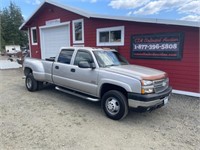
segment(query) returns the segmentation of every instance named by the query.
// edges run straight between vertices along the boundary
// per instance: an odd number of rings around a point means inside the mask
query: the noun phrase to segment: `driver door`
[[[90,95],[97,96],[97,87],[98,71],[97,69],[85,68],[79,68],[78,65],[79,62],[85,60],[83,61],[88,61],[89,63],[93,63],[94,61],[94,60],[90,52],[86,50],[78,50],[74,60],[74,64],[71,66],[70,71],[71,84],[72,88],[78,91],[86,93]]]

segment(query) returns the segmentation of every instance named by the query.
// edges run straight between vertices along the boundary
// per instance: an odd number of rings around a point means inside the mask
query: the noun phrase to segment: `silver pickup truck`
[[[26,88],[30,91],[35,91],[40,89],[44,83],[50,83],[56,85],[55,89],[92,101],[101,101],[102,109],[109,118],[116,120],[122,119],[128,114],[129,108],[140,108],[148,110],[158,108],[166,104],[169,100],[172,89],[169,85],[169,80],[165,72],[137,65],[130,65],[116,50],[108,49],[107,50],[99,48],[81,47],[62,47],[57,57],[44,60],[30,58],[26,58],[23,65],[24,69],[24,73],[26,77],[25,82]]]

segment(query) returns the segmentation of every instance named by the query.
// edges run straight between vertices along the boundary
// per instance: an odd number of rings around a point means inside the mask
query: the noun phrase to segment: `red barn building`
[[[200,97],[200,50],[199,46],[200,40],[200,25],[196,22],[192,22],[173,20],[145,19],[126,17],[104,16],[91,14],[76,8],[65,6],[46,0],[25,23],[21,25],[20,30],[27,30],[29,34],[29,45],[31,52],[31,57],[36,58],[43,58],[54,57],[60,47],[67,46],[78,46],[101,47],[109,47],[114,48],[120,52],[131,64],[136,64],[158,69],[162,70],[168,73],[170,79],[170,83],[173,87],[174,91],[172,92]]]

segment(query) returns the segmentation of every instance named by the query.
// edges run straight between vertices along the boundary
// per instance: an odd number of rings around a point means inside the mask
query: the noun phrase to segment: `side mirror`
[[[81,61],[78,63],[78,67],[83,68],[88,68],[95,69],[96,67],[94,63],[88,63],[90,62],[83,60],[85,61]]]

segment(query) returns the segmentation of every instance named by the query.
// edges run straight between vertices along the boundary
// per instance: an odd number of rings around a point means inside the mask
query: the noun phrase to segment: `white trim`
[[[72,23],[73,37],[73,43],[76,44],[80,43],[84,43],[84,20],[83,19],[79,19],[77,20],[73,20]],[[74,24],[78,22],[81,22],[82,24],[82,40],[80,41],[76,41],[75,36],[75,25]]]
[[[51,25],[60,24],[61,23],[61,19],[59,17],[58,19],[46,20],[45,23],[47,25]]]
[[[70,21],[66,22],[63,22],[58,24],[48,25],[40,26],[39,29],[49,28],[61,26],[65,25],[69,25],[70,23]]]
[[[57,1],[55,0],[45,0],[45,2],[56,6],[64,9],[72,12],[80,15],[88,18],[90,17],[90,13],[86,12],[86,11],[75,7],[63,5],[64,4],[60,4],[54,1]]]
[[[91,14],[90,18],[107,19],[113,20],[126,21],[146,23],[162,24],[167,25],[177,25],[181,26],[196,27],[200,27],[200,22],[195,21],[191,21],[177,20],[169,20],[165,19],[149,18],[143,18],[135,17],[119,16],[113,16],[103,15],[95,14]]]
[[[32,57],[31,47],[30,34],[30,28],[28,28],[28,35],[29,47],[30,57]]]
[[[123,26],[118,26],[116,27],[100,28],[96,30],[96,45],[99,46],[124,46],[125,31],[125,27]],[[100,42],[100,32],[109,32],[109,41],[110,39],[110,33],[111,31],[115,31],[117,30],[121,30],[121,41],[119,42],[109,42],[111,41],[107,42]]]
[[[70,46],[71,43],[69,42],[71,41],[70,38],[70,22],[64,22],[62,23],[53,25],[49,25],[41,26],[39,27],[40,35],[40,39],[41,53],[41,57],[42,59],[44,55],[45,56],[44,46],[43,44],[44,42],[43,43],[44,40],[42,34],[42,29],[44,29],[56,27],[68,25],[69,35],[68,34],[69,41],[68,45]]]
[[[38,41],[37,28],[35,27],[31,27],[31,44],[34,45],[38,45]],[[33,39],[33,30],[36,30],[36,38],[37,42],[34,42]]]
[[[200,93],[190,92],[178,90],[172,90],[172,93],[184,95],[196,97],[199,97],[200,99]]]
[[[75,44],[77,45],[73,45],[73,47],[85,47],[85,46],[81,44],[82,45]]]
[[[91,14],[85,11],[75,7],[63,5],[55,2],[56,1],[48,0],[44,0],[43,3],[41,3],[35,11],[30,16],[19,28],[20,31],[26,24],[34,15],[37,11],[39,11],[40,8],[46,3],[52,4],[53,5],[64,9],[68,11],[70,11],[79,15],[83,16],[87,18],[90,18]]]

